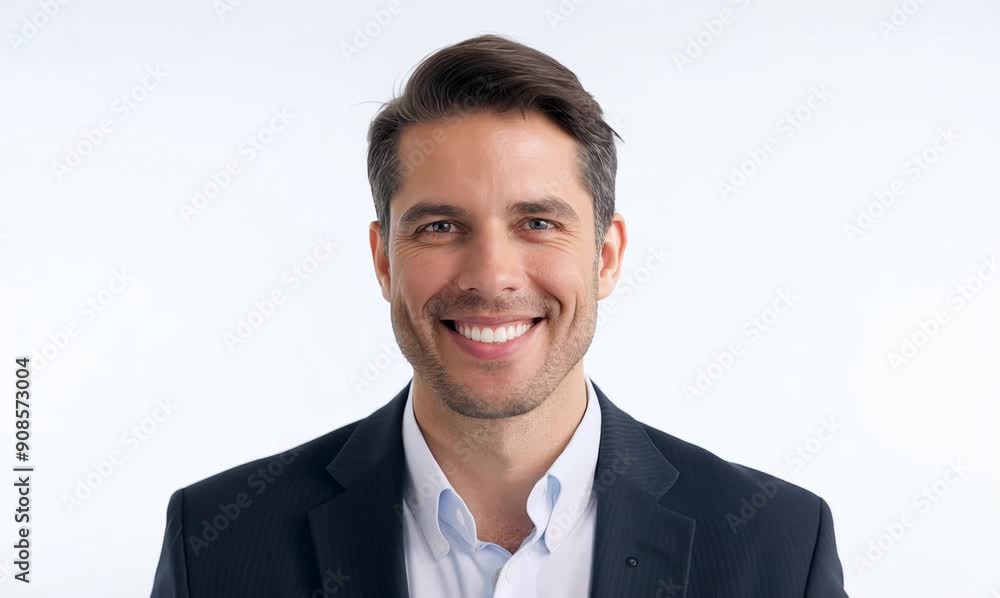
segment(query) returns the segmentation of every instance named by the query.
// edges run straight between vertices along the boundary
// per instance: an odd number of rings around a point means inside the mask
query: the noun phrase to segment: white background
[[[176,489],[235,465],[299,444],[372,412],[405,385],[412,371],[395,349],[389,314],[372,272],[366,225],[375,217],[365,170],[365,134],[371,117],[421,58],[438,48],[481,33],[501,33],[547,52],[574,70],[622,135],[617,201],[631,233],[623,282],[608,300],[585,369],[618,405],[639,419],[727,458],[768,471],[815,491],[829,501],[851,596],[1000,596],[1000,443],[997,439],[1000,277],[980,266],[999,254],[1000,5],[993,0],[804,2],[793,0],[682,2],[399,2],[393,15],[387,2],[295,2],[248,0],[226,12],[210,0],[154,3],[70,2],[46,19],[39,1],[8,0],[0,11],[0,377],[4,406],[0,411],[0,596],[148,596],[161,544],[167,498]],[[51,355],[32,375],[32,585],[14,581],[14,357]],[[276,288],[287,298],[233,351],[224,340]],[[180,209],[233,159],[241,169],[197,215],[184,219]],[[311,255],[321,237],[340,247],[292,291],[282,274]],[[771,137],[773,152],[735,192],[723,194],[717,185]],[[238,149],[282,108],[295,117],[251,160]],[[56,173],[71,147],[83,147],[104,118],[114,127],[68,172]],[[913,161],[949,126],[956,137],[916,178]],[[804,110],[790,138],[777,124],[825,86],[829,99]],[[797,298],[774,322],[766,311],[783,288]],[[906,338],[921,344],[901,368],[889,362]],[[904,189],[884,210],[872,202],[898,178]],[[75,506],[65,502],[89,476],[101,483]],[[709,366],[736,340],[744,347],[727,368]],[[105,480],[94,472],[115,450],[124,457]],[[743,326],[756,316],[772,323],[754,339]],[[884,531],[909,513],[912,523],[897,540]],[[941,310],[946,321],[925,337],[920,325]],[[879,541],[887,549],[867,567],[858,562]],[[939,493],[928,510],[913,498],[924,489]],[[701,394],[688,401],[683,390],[703,373]],[[954,459],[969,470],[943,482]],[[124,289],[111,282],[117,271],[132,279]],[[143,98],[125,112],[120,95]],[[55,341],[73,323],[78,334]],[[144,420],[148,434],[129,436]],[[159,66],[160,81],[145,76]]]

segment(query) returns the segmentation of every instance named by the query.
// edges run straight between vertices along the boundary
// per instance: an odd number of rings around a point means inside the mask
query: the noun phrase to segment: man
[[[615,133],[573,73],[547,55],[501,37],[486,34],[431,54],[414,72],[402,95],[381,108],[369,131],[368,171],[378,219],[369,226],[374,267],[400,348],[413,367],[413,379],[387,404],[367,417],[279,455],[242,465],[177,491],[169,501],[166,532],[152,592],[154,597],[523,597],[845,597],[830,508],[816,495],[763,473],[734,464],[631,418],[585,375],[582,361],[594,334],[598,301],[610,295],[619,277],[627,239],[625,223],[614,207]]]

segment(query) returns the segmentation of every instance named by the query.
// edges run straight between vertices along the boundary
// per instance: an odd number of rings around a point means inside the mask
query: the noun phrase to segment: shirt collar
[[[587,377],[587,403],[583,417],[566,446],[544,475],[536,482],[527,500],[527,511],[548,550],[553,552],[580,520],[591,499],[600,441],[601,414],[594,386]],[[447,554],[451,547],[450,539],[459,538],[472,547],[478,541],[473,517],[462,499],[454,489],[430,451],[415,419],[412,403],[413,384],[411,380],[403,416],[402,435],[407,471],[407,483],[403,496],[436,560]],[[452,464],[445,463],[445,469],[450,469]]]

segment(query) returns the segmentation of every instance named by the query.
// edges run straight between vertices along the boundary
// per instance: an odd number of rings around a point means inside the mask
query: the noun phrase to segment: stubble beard
[[[554,341],[538,370],[530,379],[516,385],[505,385],[486,393],[461,382],[444,366],[432,338],[426,334],[417,332],[418,328],[402,301],[393,301],[391,307],[391,320],[397,343],[414,370],[450,410],[467,417],[481,419],[497,419],[508,418],[531,412],[545,401],[583,357],[589,348],[596,328],[597,310],[597,268],[595,263],[592,285],[588,295],[589,299],[578,313],[579,318],[568,326],[569,335],[562,340],[549,338]],[[485,369],[496,369],[510,367],[502,362],[482,364]],[[552,335],[550,313],[546,313],[546,334]],[[438,320],[423,318],[436,326]],[[436,331],[429,334],[442,334],[446,332]]]

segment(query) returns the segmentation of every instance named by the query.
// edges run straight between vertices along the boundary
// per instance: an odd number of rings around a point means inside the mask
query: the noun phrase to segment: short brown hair
[[[371,123],[368,133],[368,173],[383,245],[388,252],[390,199],[401,187],[404,164],[399,155],[400,136],[405,126],[473,112],[489,110],[502,112],[518,107],[524,115],[529,109],[541,112],[577,141],[580,151],[578,155],[583,183],[593,197],[597,247],[601,246],[615,210],[615,183],[617,160],[614,138],[621,136],[604,120],[601,106],[583,87],[574,73],[547,54],[501,36],[489,34],[471,38],[439,50],[424,59],[409,79],[401,95],[384,104]]]

